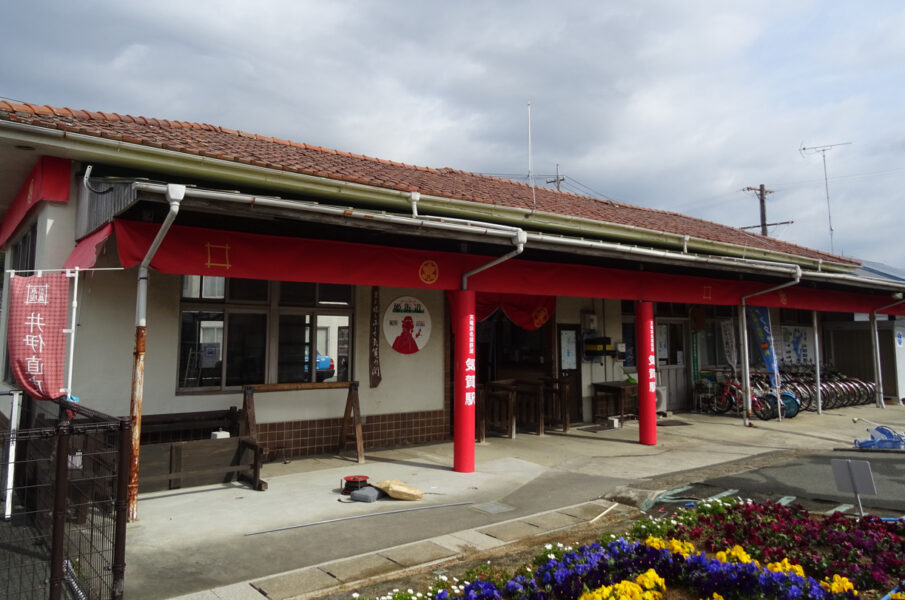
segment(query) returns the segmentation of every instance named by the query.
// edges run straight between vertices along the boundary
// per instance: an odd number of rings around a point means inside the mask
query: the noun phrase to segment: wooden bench
[[[265,491],[268,485],[260,478],[264,450],[249,435],[229,438],[171,442],[159,444],[152,444],[142,447],[139,478],[140,492],[155,491],[229,482],[236,478],[247,481],[255,491]]]
[[[253,395],[245,393],[241,412],[234,407],[224,411],[211,411],[148,416],[142,418],[143,436],[165,436],[177,439],[158,443],[142,443],[140,451],[139,474],[139,492],[145,492],[229,482],[235,479],[247,481],[254,490],[265,491],[268,483],[260,479],[264,450],[257,442]],[[196,439],[201,431],[209,434],[215,427],[229,433],[229,438],[209,439]],[[181,435],[191,439],[178,439]]]

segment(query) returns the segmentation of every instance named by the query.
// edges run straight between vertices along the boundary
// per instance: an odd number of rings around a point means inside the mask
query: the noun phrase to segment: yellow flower
[[[767,563],[767,569],[774,572],[792,573],[804,577],[804,570],[800,565],[791,563],[789,562],[788,558],[784,558],[781,562]]]
[[[685,541],[674,539],[669,540],[669,549],[672,553],[681,555],[685,558],[694,553],[695,549],[693,545],[690,541]]]
[[[655,549],[662,549],[666,547],[666,543],[663,539],[656,537],[652,536],[648,536],[645,540],[644,544]]]
[[[852,582],[846,577],[834,574],[832,580],[828,579],[820,583],[823,588],[833,593],[843,593],[847,591],[855,591]]]

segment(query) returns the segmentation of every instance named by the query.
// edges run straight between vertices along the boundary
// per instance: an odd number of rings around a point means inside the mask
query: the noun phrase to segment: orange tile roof
[[[8,102],[0,100],[0,119],[218,159],[403,191],[417,191],[423,194],[480,203],[532,210],[535,198],[538,211],[664,232],[826,261],[859,265],[858,261],[833,255],[738,229],[668,211],[645,208],[537,187],[533,192],[528,184],[447,168],[437,169],[404,164],[225,128],[212,125]]]

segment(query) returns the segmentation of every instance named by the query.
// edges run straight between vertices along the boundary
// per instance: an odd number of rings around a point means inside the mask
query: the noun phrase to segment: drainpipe
[[[792,281],[746,295],[741,297],[740,318],[741,340],[742,359],[743,399],[745,409],[744,420],[745,426],[751,427],[750,419],[751,409],[750,372],[748,348],[747,323],[745,308],[747,299],[751,297],[768,293],[796,285],[800,282],[801,276],[801,268],[797,265],[793,265],[795,270],[795,275]],[[777,402],[777,409],[781,417],[781,401],[779,390],[776,390]]]
[[[462,290],[467,290],[467,279],[471,276],[495,266],[512,258],[518,255],[522,252],[527,241],[527,234],[523,229],[518,229],[512,238],[512,242],[516,247],[514,250],[488,263],[465,273],[462,277]]]
[[[137,503],[140,441],[146,335],[148,279],[149,273],[149,265],[176,217],[186,189],[185,185],[167,184],[166,195],[170,208],[155,238],[139,266],[136,308],[136,325],[134,359],[130,412],[132,428],[131,460],[130,465],[128,495],[128,518],[130,522],[137,520]]]
[[[410,198],[412,209],[412,218],[418,218],[417,204],[420,200],[420,193],[415,191],[410,192]]]
[[[876,389],[876,405],[880,408],[885,408],[885,403],[883,399],[883,390],[880,355],[877,320],[877,313],[880,311],[905,302],[901,293],[897,293],[892,296],[897,300],[886,305],[874,309],[870,314],[871,335],[872,351],[874,367],[874,375],[877,386]],[[899,404],[902,404],[901,399],[899,399]]]
[[[815,309],[812,313],[812,318],[814,333],[815,367],[817,411],[818,416],[822,414],[822,395],[820,383],[821,371],[821,367],[820,363],[821,359],[819,326],[818,319],[818,315]]]

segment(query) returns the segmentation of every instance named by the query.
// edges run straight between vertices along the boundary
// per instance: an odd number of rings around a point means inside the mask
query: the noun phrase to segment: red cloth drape
[[[555,296],[546,296],[515,294],[485,293],[478,293],[476,301],[476,318],[481,322],[500,308],[513,323],[526,330],[536,330],[543,326],[553,315],[555,311]]]

